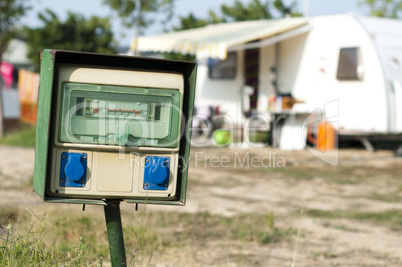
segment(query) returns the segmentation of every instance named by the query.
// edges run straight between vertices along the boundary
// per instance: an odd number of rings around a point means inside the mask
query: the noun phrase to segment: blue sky
[[[65,19],[68,10],[88,16],[95,15],[103,17],[111,16],[113,28],[115,32],[115,37],[122,46],[128,46],[133,32],[122,27],[116,15],[106,6],[102,5],[102,0],[69,0],[65,1],[43,0],[35,0],[33,8],[23,20],[22,23],[34,27],[42,26],[37,18],[37,14],[47,8],[53,10],[61,19]],[[306,3],[308,3],[308,14],[312,16],[344,13],[351,12],[363,15],[368,15],[368,9],[357,4],[362,0],[284,0],[285,3],[296,2],[299,11],[303,12],[306,7]],[[223,3],[228,4],[233,3],[233,0],[177,0],[175,11],[175,15],[186,15],[191,12],[200,17],[206,17],[209,10],[211,9],[219,12],[219,8]],[[163,26],[156,24],[145,31],[145,35],[153,35],[163,32]],[[173,19],[170,25],[178,25],[177,19]],[[251,0],[240,0],[245,3]]]

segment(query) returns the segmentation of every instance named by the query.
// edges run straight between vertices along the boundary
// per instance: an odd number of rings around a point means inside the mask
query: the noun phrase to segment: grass
[[[250,152],[249,157],[240,156],[241,160],[246,159],[243,165],[248,167],[243,168],[239,165],[231,165],[232,168],[227,168],[215,169],[218,171],[231,173],[246,174],[250,176],[258,177],[258,175],[266,177],[268,175],[275,175],[276,178],[280,178],[288,180],[294,179],[295,180],[304,180],[309,181],[318,178],[325,179],[326,182],[343,185],[356,185],[368,182],[370,182],[379,178],[388,181],[395,180],[399,177],[392,174],[389,169],[378,168],[369,166],[365,166],[364,168],[360,168],[353,166],[337,165],[339,166],[325,166],[324,169],[321,165],[313,166],[305,166],[301,167],[289,165],[282,167],[276,167],[274,166],[265,168],[260,166],[258,167],[249,167],[251,159],[258,156],[251,153]],[[236,158],[231,158],[232,162],[236,162]],[[197,165],[203,167],[203,161]],[[204,166],[209,166],[207,162]]]
[[[400,231],[402,230],[402,210],[388,210],[380,212],[367,212],[348,210],[335,210],[331,211],[314,209],[308,209],[307,215],[311,217],[321,218],[336,219],[340,218],[357,220],[362,221],[368,221],[374,223],[388,226],[391,230]]]
[[[325,250],[322,250],[315,252],[313,255],[314,258],[322,258],[327,259],[336,258],[336,255],[331,252],[332,251]]]
[[[128,266],[152,266],[163,259],[173,251],[191,250],[191,256],[194,260],[205,261],[200,253],[211,246],[224,240],[229,240],[229,244],[238,243],[245,247],[254,246],[268,246],[288,240],[297,233],[293,228],[276,227],[273,213],[265,214],[245,214],[229,218],[204,212],[194,214],[161,212],[155,213],[147,213],[141,211],[134,214],[123,214],[124,234]],[[76,214],[69,217],[54,212],[41,214],[26,210],[4,209],[0,210],[1,235],[0,246],[0,266],[103,266],[109,262],[109,251],[104,219],[102,217]],[[247,266],[254,264],[255,259],[243,259],[237,259]],[[229,257],[228,254],[221,257]]]
[[[358,232],[359,230],[357,228],[351,227],[343,223],[332,223],[328,221],[327,221],[322,224],[324,225],[322,226],[329,227],[345,231],[350,232]]]
[[[0,145],[16,146],[21,147],[34,147],[35,145],[36,127],[33,127],[28,125],[24,125],[18,130],[10,133],[5,136],[1,139],[0,140]]]
[[[2,225],[1,230],[0,253],[0,266],[60,266],[64,265],[75,266],[81,266],[93,263],[93,261],[84,256],[87,252],[88,248],[82,239],[74,243],[69,243],[58,238],[54,238],[54,235],[60,237],[60,233],[56,231],[53,233],[54,227],[51,227],[52,220],[47,221],[47,216],[41,216],[32,212],[31,213],[22,215],[17,212],[8,210],[2,210],[1,214]],[[57,224],[53,225],[57,228]]]
[[[195,213],[197,214],[179,213],[172,216],[168,214],[151,214],[148,222],[158,231],[167,229],[166,235],[169,237],[172,232],[174,232],[175,240],[184,243],[191,239],[201,243],[212,240],[218,240],[225,239],[257,242],[260,245],[264,245],[279,242],[284,238],[295,234],[295,230],[291,228],[279,228],[274,225],[274,216],[272,213],[266,214],[244,214],[231,217],[226,217],[218,215],[213,215],[207,212]],[[179,226],[183,231],[168,231],[171,226]],[[170,239],[162,240],[162,243],[166,242]]]
[[[387,193],[383,193],[381,194],[377,192],[373,192],[369,195],[365,197],[369,199],[375,200],[393,203],[402,201],[402,186],[399,186],[399,187],[392,191]]]
[[[291,178],[299,180],[311,180],[316,178],[320,178],[324,179],[328,182],[344,185],[343,184],[357,185],[368,181],[371,179],[377,179],[383,175],[383,170],[376,168],[367,167],[363,170],[359,168],[352,166],[344,166],[340,165],[335,167],[330,166],[326,166],[326,168],[303,167],[303,168],[288,166],[284,168],[279,168],[265,169],[265,172],[272,172],[281,175],[281,177],[288,179]]]

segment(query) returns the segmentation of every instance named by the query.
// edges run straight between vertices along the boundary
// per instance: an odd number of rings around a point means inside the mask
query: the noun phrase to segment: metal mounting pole
[[[104,210],[106,223],[107,233],[108,238],[111,263],[113,267],[127,266],[125,250],[121,218],[120,205],[120,200],[106,200],[106,206],[104,206]]]

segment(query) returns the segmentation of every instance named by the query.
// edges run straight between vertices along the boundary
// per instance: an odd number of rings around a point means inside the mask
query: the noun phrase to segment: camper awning
[[[209,25],[204,27],[188,30],[174,32],[148,37],[140,37],[132,41],[130,48],[132,51],[137,50],[143,52],[173,52],[196,55],[199,58],[213,58],[226,59],[227,51],[231,48],[238,48],[252,41],[258,41],[254,46],[263,44],[262,40],[287,33],[287,32],[301,28],[306,30],[308,25],[308,18],[287,18],[276,20],[266,20],[226,23]]]

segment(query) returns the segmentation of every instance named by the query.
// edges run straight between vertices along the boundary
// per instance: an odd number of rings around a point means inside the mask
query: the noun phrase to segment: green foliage
[[[4,138],[0,138],[0,145],[16,146],[21,147],[34,147],[35,143],[36,129],[36,127],[28,126],[23,126],[20,130],[7,134]]]
[[[212,10],[209,11],[206,19],[198,18],[191,13],[184,17],[179,17],[180,21],[180,25],[172,28],[174,31],[190,29],[205,26],[209,24],[213,24],[225,22],[244,21],[252,20],[273,19],[272,10],[278,11],[281,17],[290,16],[301,16],[301,14],[296,11],[296,4],[294,2],[287,6],[283,2],[282,0],[275,0],[272,4],[270,1],[252,0],[246,6],[241,0],[237,0],[231,5],[222,4],[221,9],[221,16],[220,16]]]
[[[27,56],[35,65],[37,70],[39,69],[40,59],[40,51],[46,48],[103,53],[115,53],[113,35],[110,22],[108,18],[102,18],[95,16],[87,19],[82,15],[69,12],[66,21],[60,21],[56,14],[50,10],[46,10],[45,12],[38,15],[44,27],[34,28],[25,27],[25,31],[28,41],[28,51]]]
[[[23,17],[30,8],[29,4],[28,6],[29,1],[23,0],[1,0],[0,5],[0,54],[2,54],[7,48],[8,43],[12,38],[14,34],[15,27],[14,27],[17,22]]]
[[[225,4],[221,6],[221,11],[223,15],[222,19],[224,22],[239,21],[255,20],[262,19],[271,19],[272,17],[270,9],[270,4],[268,1],[262,2],[259,0],[252,0],[246,7],[240,0],[236,0],[232,6],[226,5]]]
[[[195,16],[193,13],[190,13],[190,14],[184,17],[179,15],[180,25],[179,27],[172,27],[173,31],[185,30],[189,29],[202,27],[207,25],[211,23],[211,21],[207,19],[200,19],[196,17]]]
[[[401,17],[402,13],[402,0],[364,0],[358,3],[361,5],[366,5],[369,7],[370,11],[370,15],[378,17],[397,18]]]
[[[277,11],[279,11],[282,17],[289,16],[294,17],[298,17],[303,15],[300,12],[296,11],[297,4],[295,2],[291,3],[290,4],[289,6],[285,6],[282,0],[275,0],[273,3],[273,4]]]
[[[154,22],[151,16],[146,17],[145,14],[155,15],[157,13],[162,13],[167,14],[166,19],[170,19],[173,14],[174,0],[103,0],[103,3],[108,6],[115,11],[122,20],[123,25],[129,28],[136,24],[139,18],[140,26],[144,28]],[[136,14],[137,3],[140,3],[141,7],[141,14]]]

